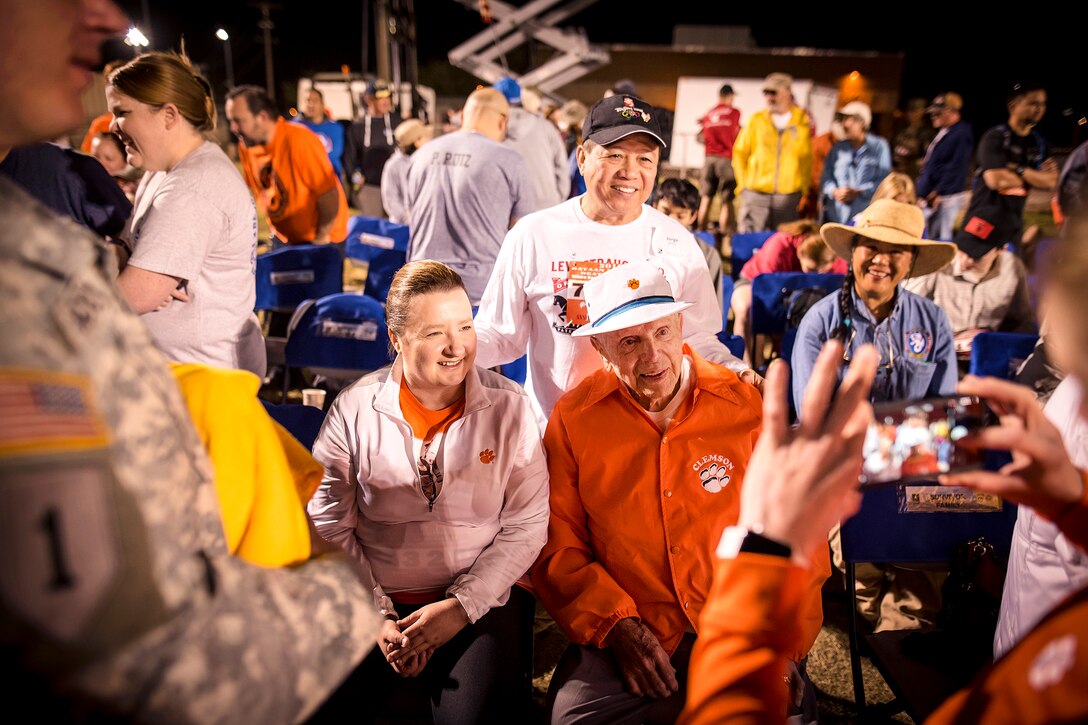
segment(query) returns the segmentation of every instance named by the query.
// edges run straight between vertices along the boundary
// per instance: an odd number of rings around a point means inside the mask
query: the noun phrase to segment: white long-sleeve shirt
[[[643,258],[657,264],[670,282],[676,299],[695,303],[683,313],[684,340],[703,357],[738,372],[748,367],[730,353],[715,335],[722,329],[723,311],[717,299],[704,256],[691,232],[674,220],[644,204],[640,218],[626,225],[607,225],[591,221],[580,208],[581,196],[529,215],[518,221],[505,237],[475,319],[478,341],[477,364],[485,368],[514,361],[529,351],[527,386],[544,421],[561,395],[603,365],[600,357],[587,338],[575,338],[570,334],[585,322],[581,291],[584,282],[607,269]]]
[[[508,600],[511,586],[526,573],[546,541],[548,517],[548,475],[539,428],[525,393],[516,383],[488,370],[470,369],[467,381],[464,413],[445,430],[435,462],[443,475],[442,488],[431,510],[421,489],[416,466],[422,447],[399,408],[400,362],[371,374],[339,393],[314,444],[314,456],[325,468],[324,479],[307,507],[319,534],[357,558],[378,610],[387,608],[383,598],[397,593],[442,590],[461,601],[471,623]]]

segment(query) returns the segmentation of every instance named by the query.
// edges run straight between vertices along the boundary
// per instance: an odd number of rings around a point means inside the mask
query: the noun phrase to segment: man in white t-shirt
[[[582,144],[576,150],[579,169],[586,180],[586,193],[555,206],[532,213],[519,220],[505,237],[477,313],[478,362],[486,368],[511,362],[529,352],[527,387],[545,420],[561,394],[601,367],[601,359],[586,339],[571,337],[587,320],[581,285],[607,269],[640,259],[652,261],[666,276],[678,298],[695,303],[685,314],[685,341],[703,357],[740,372],[744,380],[761,385],[762,379],[731,354],[716,337],[724,322],[703,255],[692,233],[672,219],[646,205],[655,181],[664,137],[659,124],[658,109],[636,96],[619,94],[598,101],[584,119]]]

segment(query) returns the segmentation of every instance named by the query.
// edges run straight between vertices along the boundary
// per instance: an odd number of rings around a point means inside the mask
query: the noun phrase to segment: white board
[[[742,128],[751,115],[767,107],[762,93],[764,77],[754,78],[714,77],[680,77],[678,81],[669,166],[679,169],[683,172],[701,169],[705,159],[705,147],[695,140],[701,127],[700,120],[718,102],[720,86],[728,82],[735,91],[733,105],[740,111]],[[837,103],[837,91],[833,88],[815,85],[810,79],[795,79],[792,88],[795,104],[809,109],[818,130],[829,129]]]

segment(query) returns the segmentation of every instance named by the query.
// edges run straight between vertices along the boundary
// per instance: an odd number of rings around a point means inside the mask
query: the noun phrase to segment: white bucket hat
[[[675,300],[670,284],[658,267],[649,262],[639,260],[613,268],[586,283],[581,289],[590,322],[573,332],[573,336],[589,336],[628,328],[663,318],[691,307],[693,303]]]

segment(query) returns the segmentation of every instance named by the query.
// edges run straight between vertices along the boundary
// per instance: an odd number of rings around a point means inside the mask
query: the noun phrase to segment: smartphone
[[[982,464],[982,451],[969,450],[957,445],[958,441],[991,422],[993,416],[976,396],[952,396],[945,398],[935,398],[874,404],[874,415],[867,432],[863,450],[863,468],[860,478],[862,487],[922,480],[932,480],[941,474],[980,468]]]

